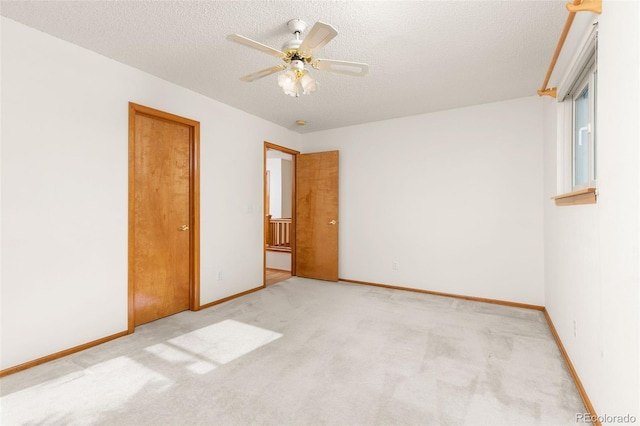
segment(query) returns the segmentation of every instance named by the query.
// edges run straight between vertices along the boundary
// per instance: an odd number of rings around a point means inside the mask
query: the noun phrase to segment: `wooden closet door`
[[[296,231],[296,275],[303,277],[332,281],[338,281],[338,184],[339,158],[338,151],[330,151],[308,154],[302,154],[298,156],[296,167],[296,217],[295,221]]]
[[[191,127],[164,119],[137,113],[135,117],[134,180],[134,215],[133,219],[134,233],[133,255],[134,307],[135,325],[139,325],[189,309],[190,291],[190,155]]]

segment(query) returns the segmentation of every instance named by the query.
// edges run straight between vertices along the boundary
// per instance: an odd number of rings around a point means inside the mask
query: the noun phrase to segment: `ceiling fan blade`
[[[287,65],[286,64],[282,64],[258,71],[254,73],[241,77],[240,80],[248,82],[251,82],[256,80],[278,72],[282,70],[286,69]]]
[[[312,63],[312,67],[317,70],[325,71],[356,76],[365,76],[368,72],[369,66],[365,63],[361,63],[345,61],[324,59],[317,59]]]
[[[318,21],[311,29],[298,48],[298,52],[304,57],[312,56],[318,50],[324,46],[335,37],[338,33],[331,25]]]
[[[227,40],[233,41],[240,44],[250,47],[268,54],[280,58],[284,58],[285,54],[281,51],[258,42],[237,34],[232,34],[227,36]]]

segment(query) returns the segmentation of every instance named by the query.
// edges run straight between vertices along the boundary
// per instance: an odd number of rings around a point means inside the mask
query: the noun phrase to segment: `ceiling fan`
[[[298,97],[300,93],[307,94],[314,92],[318,88],[318,83],[309,73],[309,66],[316,70],[358,76],[365,76],[368,71],[368,64],[364,63],[325,59],[314,59],[313,55],[335,37],[338,33],[331,25],[318,21],[310,30],[308,34],[304,39],[300,39],[300,35],[306,30],[307,24],[298,18],[288,21],[287,25],[296,38],[283,44],[281,51],[237,34],[228,35],[227,39],[282,59],[286,63],[264,69],[241,77],[242,81],[251,82],[278,72],[285,71],[278,76],[278,83],[286,95]]]

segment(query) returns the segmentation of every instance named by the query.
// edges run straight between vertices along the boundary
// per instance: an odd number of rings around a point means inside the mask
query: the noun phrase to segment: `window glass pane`
[[[589,134],[588,130],[589,116],[589,88],[588,84],[574,101],[574,137],[573,146],[574,168],[574,186],[589,184]]]

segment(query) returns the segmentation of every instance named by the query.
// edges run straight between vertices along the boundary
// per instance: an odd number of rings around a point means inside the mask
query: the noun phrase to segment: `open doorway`
[[[265,142],[264,187],[264,202],[265,222],[264,227],[265,239],[264,268],[264,285],[267,286],[285,280],[295,274],[295,168],[298,152],[287,148]]]

